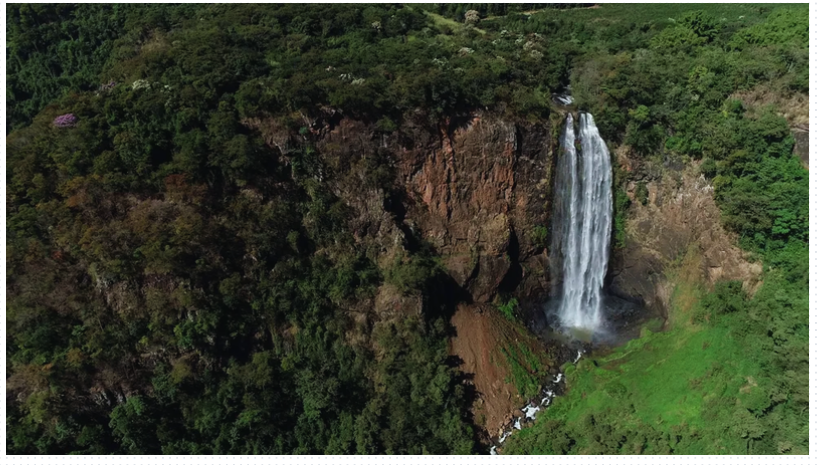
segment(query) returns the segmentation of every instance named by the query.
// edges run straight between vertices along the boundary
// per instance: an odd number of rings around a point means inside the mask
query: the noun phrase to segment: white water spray
[[[602,291],[608,263],[613,210],[612,199],[612,173],[609,152],[590,114],[581,113],[579,117],[579,139],[575,138],[574,119],[569,113],[561,142],[562,152],[559,158],[556,182],[557,201],[555,205],[555,231],[553,248],[559,258],[556,262],[562,264],[555,270],[562,278],[562,291],[558,309],[560,324],[566,329],[577,330],[597,334],[605,324],[602,309]]]

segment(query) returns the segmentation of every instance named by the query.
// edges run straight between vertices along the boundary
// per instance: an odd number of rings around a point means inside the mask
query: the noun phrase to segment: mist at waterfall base
[[[604,283],[607,272],[613,221],[612,171],[609,151],[596,126],[592,115],[580,112],[576,129],[574,118],[570,113],[566,116],[565,127],[561,136],[557,164],[552,245],[552,273],[559,283],[557,294],[546,305],[546,315],[552,328],[572,339],[591,343],[612,342],[617,331],[610,322],[609,317],[629,311],[630,303],[604,293]]]

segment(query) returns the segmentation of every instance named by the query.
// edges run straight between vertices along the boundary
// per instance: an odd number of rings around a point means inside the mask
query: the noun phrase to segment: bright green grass
[[[543,444],[553,436],[554,420],[566,425],[568,430],[581,432],[585,419],[592,415],[614,435],[637,437],[644,430],[660,438],[664,436],[682,438],[674,447],[674,453],[747,453],[752,444],[742,437],[744,425],[733,423],[752,406],[766,402],[766,393],[771,381],[764,376],[761,365],[764,355],[745,340],[739,329],[742,325],[740,314],[721,317],[713,326],[681,326],[665,333],[654,333],[646,329],[641,337],[600,357],[582,359],[576,367],[569,365],[565,367],[568,391],[565,395],[556,399],[552,407],[539,416],[535,424],[513,436],[503,453],[555,453]],[[583,433],[576,433],[574,451],[593,453],[585,447]],[[663,453],[647,441],[649,445],[636,450],[642,453]],[[752,429],[754,420],[750,418],[746,427]],[[624,446],[620,453],[633,453]],[[599,434],[590,432],[588,438]]]
[[[517,389],[520,396],[527,399],[537,395],[539,384],[538,369],[533,367],[530,369],[526,367],[530,362],[526,356],[522,352],[523,345],[516,347],[512,345],[506,348],[500,348],[511,371],[510,377],[505,380],[508,383],[512,383]]]
[[[533,352],[526,342],[517,340],[506,347],[502,347],[501,351],[511,372],[509,377],[505,382],[514,384],[517,389],[520,396],[526,399],[537,397],[540,392],[541,384],[541,380],[545,373],[545,369],[548,364],[545,358],[540,355]]]

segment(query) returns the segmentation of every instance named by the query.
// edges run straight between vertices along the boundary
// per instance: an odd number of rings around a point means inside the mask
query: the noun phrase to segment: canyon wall
[[[380,132],[374,124],[330,113],[319,118],[304,120],[309,133],[295,134],[275,120],[247,120],[246,125],[259,129],[269,145],[280,149],[286,159],[310,144],[317,154],[319,182],[326,182],[349,209],[351,226],[359,248],[385,272],[409,253],[427,246],[439,258],[448,283],[435,298],[447,300],[454,332],[450,349],[476,391],[475,411],[486,417],[475,421],[491,433],[510,420],[505,412],[516,411],[521,401],[510,382],[500,349],[514,332],[490,305],[500,293],[517,297],[522,304],[520,314],[528,326],[542,327],[543,305],[551,290],[545,231],[551,228],[551,206],[554,197],[553,182],[559,138],[549,122],[511,121],[493,114],[479,112],[431,125],[423,114],[390,133]],[[723,279],[741,279],[751,294],[758,286],[761,267],[735,246],[735,238],[722,228],[711,185],[698,174],[697,164],[649,162],[630,155],[626,146],[615,149],[614,162],[630,175],[626,190],[633,203],[626,213],[626,247],[613,250],[607,278],[609,293],[640,305],[645,315],[666,317],[673,284],[666,271],[693,247],[701,256],[700,278],[708,284]],[[375,295],[348,311],[360,328],[408,315],[423,313],[430,297],[397,289],[393,284],[384,283]],[[637,182],[644,183],[648,193],[644,206],[635,194]],[[352,335],[353,342],[368,343],[365,332]]]
[[[661,163],[642,161],[628,156],[627,147],[620,147],[616,155],[617,161],[624,170],[630,172],[630,180],[625,188],[632,202],[626,217],[626,239],[624,248],[614,250],[608,276],[609,290],[612,294],[643,304],[648,313],[667,318],[668,305],[674,282],[667,272],[688,253],[693,252],[701,258],[696,280],[710,286],[720,280],[741,280],[750,295],[757,289],[762,269],[761,264],[750,260],[750,255],[736,246],[737,238],[721,226],[721,213],[713,198],[713,186],[699,173],[697,161],[686,165],[679,162],[668,161]],[[636,194],[638,183],[644,183],[647,193],[644,206]]]
[[[350,211],[350,226],[361,250],[386,273],[399,259],[424,247],[431,248],[445,270],[447,285],[438,292],[451,295],[431,296],[402,292],[389,282],[382,285],[375,296],[348,310],[357,327],[371,327],[404,315],[423,313],[430,298],[449,301],[453,332],[449,350],[475,391],[474,408],[475,422],[493,434],[512,420],[511,415],[523,402],[511,380],[511,370],[502,349],[511,344],[525,344],[547,364],[546,349],[521,327],[506,320],[490,305],[500,293],[518,296],[521,300],[540,299],[549,292],[549,270],[544,234],[549,225],[552,179],[558,142],[549,124],[507,120],[494,114],[474,113],[432,125],[421,115],[388,135],[378,131],[376,125],[330,113],[320,118],[305,120],[310,134],[294,134],[276,120],[247,120],[246,125],[259,129],[268,144],[291,158],[306,143],[314,144],[319,173]],[[349,335],[352,343],[368,343],[366,330]]]
[[[479,303],[491,302],[500,290],[525,296],[540,295],[548,291],[548,268],[544,240],[536,233],[548,227],[554,153],[557,144],[549,124],[506,120],[494,114],[475,113],[431,126],[424,117],[403,123],[398,130],[388,134],[380,133],[373,124],[334,115],[307,121],[324,172],[335,193],[352,211],[352,228],[363,250],[384,269],[402,253],[419,246],[418,241],[430,246],[441,259],[445,270],[462,293],[463,301]],[[298,138],[275,121],[253,120],[245,123],[260,130],[269,144],[287,153],[299,144]],[[384,183],[373,185],[368,181],[378,177],[381,172]]]

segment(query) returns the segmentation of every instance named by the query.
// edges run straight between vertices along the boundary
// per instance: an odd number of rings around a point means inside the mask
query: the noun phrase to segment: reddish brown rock
[[[378,132],[373,124],[335,116],[308,120],[318,158],[313,168],[349,209],[350,227],[361,250],[385,271],[423,242],[431,245],[449,276],[452,289],[460,303],[451,321],[456,334],[451,340],[450,353],[462,360],[461,369],[471,376],[477,398],[474,409],[476,421],[492,432],[512,419],[507,415],[525,402],[509,382],[510,368],[501,347],[526,342],[535,354],[546,354],[536,339],[500,316],[489,303],[500,290],[540,299],[548,289],[548,253],[534,242],[533,228],[548,225],[555,141],[547,122],[539,124],[504,120],[494,115],[476,114],[431,126],[423,118],[403,123],[397,131],[387,135]],[[354,309],[348,309],[354,323],[346,336],[351,344],[369,345],[369,328],[424,311],[425,300],[418,293],[406,293],[386,282],[373,297],[360,302]],[[252,126],[260,129],[269,145],[288,150],[303,143],[301,135],[283,135],[281,125],[254,120]]]
[[[316,147],[326,168],[327,180],[333,184],[334,190],[354,211],[353,228],[369,256],[385,267],[397,251],[407,248],[406,232],[411,231],[432,246],[442,258],[444,266],[451,276],[475,301],[488,302],[496,295],[498,288],[513,267],[524,269],[519,264],[543,252],[534,245],[531,232],[535,226],[546,225],[550,191],[554,141],[546,124],[536,124],[507,121],[492,115],[475,114],[470,117],[446,121],[435,127],[430,127],[422,120],[405,122],[398,131],[388,135],[378,134],[373,125],[345,118],[314,132],[320,135]],[[392,176],[390,186],[366,186],[375,169],[389,170]],[[392,205],[392,211],[386,211],[387,195],[385,188],[398,192],[401,197],[399,206]],[[543,279],[527,279],[528,288],[548,282]],[[540,257],[533,265],[539,275],[545,272]],[[284,145],[279,132],[275,132],[278,147]],[[511,288],[526,277],[521,275],[514,278]],[[264,123],[256,122],[255,127],[263,127]]]

